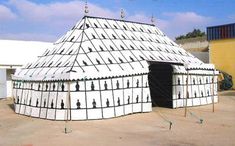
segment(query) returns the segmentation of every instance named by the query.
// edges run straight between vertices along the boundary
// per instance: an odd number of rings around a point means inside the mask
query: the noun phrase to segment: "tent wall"
[[[196,106],[200,105],[211,104],[213,100],[214,97],[214,103],[218,102],[217,87],[217,82],[214,82],[213,84],[213,75],[205,74],[207,75],[195,74],[189,74],[189,81],[188,86],[189,98],[187,98],[187,106]],[[173,74],[173,84],[172,88],[173,94],[173,108],[184,107],[186,103],[186,90],[187,86],[186,82],[187,78],[187,74],[182,74],[176,73],[178,74]],[[217,76],[214,76],[214,80],[217,81]],[[213,89],[214,90],[214,94],[213,91]],[[214,89],[213,88],[214,85]]]
[[[70,83],[70,95],[69,93],[68,82],[63,81],[57,82],[38,82],[14,81],[13,86],[14,86],[13,93],[15,104],[15,112],[21,114],[45,119],[58,120],[77,120],[98,119],[102,119],[116,117],[134,113],[143,112],[148,112],[152,110],[150,93],[148,83],[148,78],[147,74],[142,74],[144,75],[139,75],[123,77],[103,79],[92,80],[84,79],[86,80],[72,81]]]

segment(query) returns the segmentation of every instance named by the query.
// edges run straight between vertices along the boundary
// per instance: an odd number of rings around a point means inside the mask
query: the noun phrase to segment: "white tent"
[[[212,99],[217,103],[216,84],[212,80],[217,73],[212,64],[205,64],[195,57],[181,48],[170,39],[154,25],[113,19],[84,16],[77,24],[42,54],[35,62],[29,63],[14,74],[14,86],[15,112],[20,114],[47,119],[58,120],[75,120],[102,119],[121,116],[133,113],[148,112],[152,110],[152,104],[173,108],[182,107],[187,103],[187,106],[192,106],[212,103]],[[186,99],[186,88],[188,87],[189,96]],[[188,86],[186,86],[187,76],[189,79]]]

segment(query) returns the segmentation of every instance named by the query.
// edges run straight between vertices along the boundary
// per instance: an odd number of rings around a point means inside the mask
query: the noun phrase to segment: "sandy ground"
[[[188,116],[184,118],[184,108],[176,109],[171,109],[155,107],[152,112],[143,114],[136,114],[113,119],[86,121],[71,121],[67,123],[67,127],[72,132],[65,134],[64,130],[66,123],[62,121],[51,121],[32,118],[15,114],[12,108],[12,100],[0,100],[0,146],[35,146],[39,145],[58,146],[79,146],[98,146],[123,145],[146,146],[186,146],[190,145],[195,146],[215,146],[213,145],[224,146],[235,145],[235,91],[229,91],[220,93],[220,99],[219,103],[215,105],[215,113],[212,112],[212,105],[189,108]],[[163,117],[167,118],[173,122],[172,129],[169,131],[169,123],[165,121]],[[198,118],[203,118],[203,122],[201,125]],[[193,116],[189,113],[193,113]]]

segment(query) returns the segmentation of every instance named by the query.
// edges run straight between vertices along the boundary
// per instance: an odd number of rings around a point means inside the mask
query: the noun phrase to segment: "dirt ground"
[[[212,112],[212,105],[203,106],[188,108],[188,116],[184,118],[184,108],[176,109],[171,109],[155,107],[151,113],[137,114],[111,119],[87,121],[71,121],[66,124],[64,121],[51,121],[27,117],[15,114],[12,108],[12,100],[0,100],[0,146],[36,146],[40,145],[55,146],[91,146],[108,146],[112,145],[115,146],[119,145],[138,146],[186,146],[190,145],[195,146],[212,146],[217,145],[230,146],[235,145],[235,91],[229,91],[220,93],[219,103],[215,105],[215,113]],[[171,130],[169,130],[169,124],[166,119],[170,120],[173,124]],[[64,131],[65,125],[66,125],[70,133],[65,134]],[[203,118],[203,122],[201,125],[199,119]]]

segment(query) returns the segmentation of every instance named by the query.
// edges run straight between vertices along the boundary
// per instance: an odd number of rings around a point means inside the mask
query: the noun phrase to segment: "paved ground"
[[[190,145],[195,146],[211,146],[218,145],[235,146],[235,91],[229,91],[220,93],[220,103],[215,105],[215,113],[212,112],[212,105],[189,108],[189,111],[198,117],[203,118],[203,124],[200,124],[199,120],[193,116],[188,112],[188,117],[184,118],[184,108],[178,109],[154,108],[154,111],[150,113],[138,114],[112,119],[105,120],[83,121],[78,121],[68,122],[67,127],[73,132],[66,134],[64,132],[65,122],[51,121],[32,118],[18,115],[12,111],[12,100],[0,100],[0,146],[35,146],[39,145],[58,146],[76,146],[80,145],[89,146],[89,145],[96,146],[124,145],[145,146],[186,146]],[[173,122],[172,129],[169,131],[169,123],[164,120],[163,117],[167,118]]]

